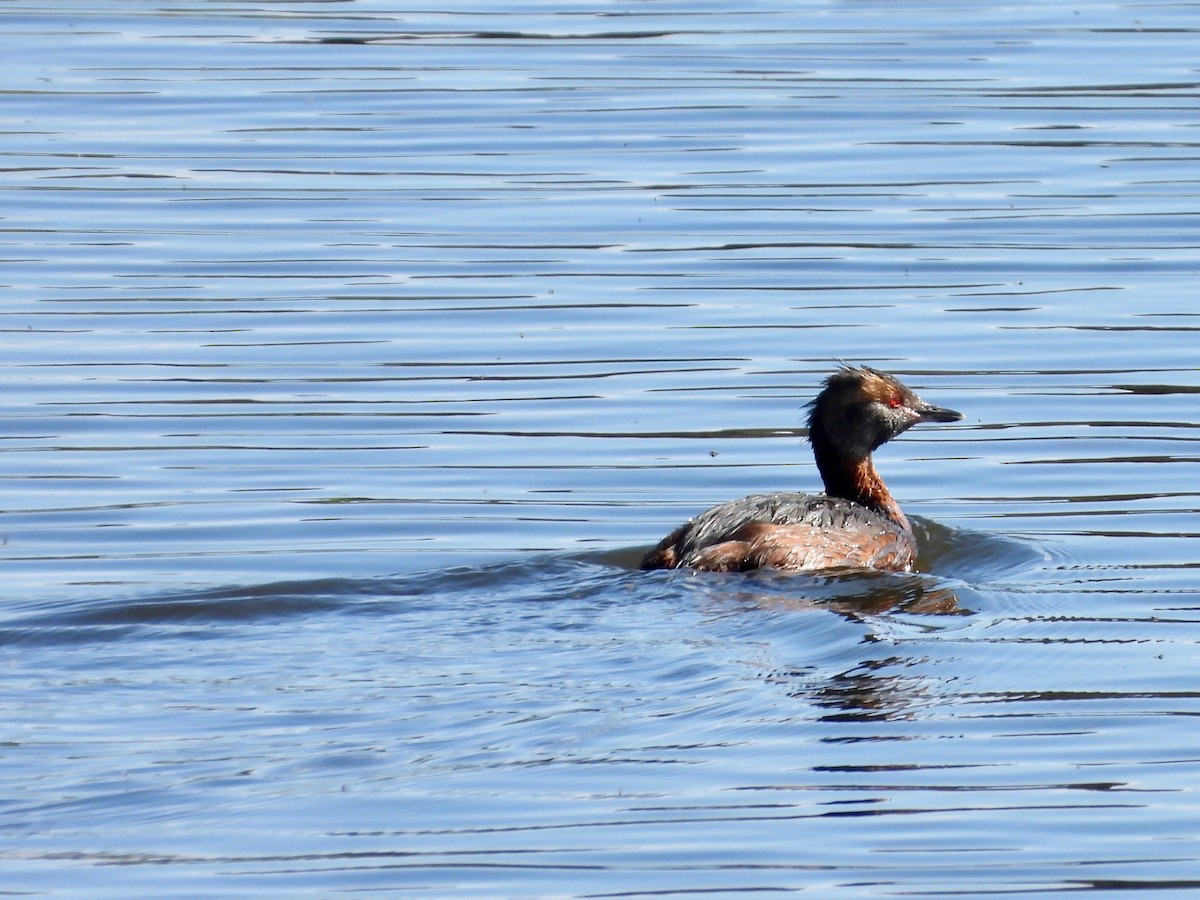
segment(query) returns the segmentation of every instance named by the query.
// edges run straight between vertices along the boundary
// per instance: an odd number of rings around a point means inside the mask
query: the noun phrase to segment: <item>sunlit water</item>
[[[892,896],[1183,893],[1200,888],[1200,594],[1197,590],[1197,271],[1200,267],[1200,6],[1189,4],[746,3],[464,3],[443,14],[389,2],[10,2],[3,4],[4,91],[0,101],[0,560],[6,584],[0,615],[0,894],[105,897],[431,897]],[[966,420],[909,432],[876,461],[918,526],[923,561],[914,575],[720,576],[636,571],[640,551],[707,504],[755,491],[819,487],[803,437],[804,406],[839,358],[889,369]]]

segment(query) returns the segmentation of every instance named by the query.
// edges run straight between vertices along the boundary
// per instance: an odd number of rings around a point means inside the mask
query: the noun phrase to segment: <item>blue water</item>
[[[1188,4],[724,3],[460,3],[447,12],[380,2],[9,3],[2,6],[5,72],[0,103],[0,672],[0,894],[66,897],[711,897],[806,892],[817,897],[1184,894],[1200,888],[1198,492],[1195,274],[1200,270],[1198,7]],[[840,359],[894,371],[931,401],[966,413],[963,423],[916,429],[879,452],[876,464],[917,524],[922,556],[916,573],[722,576],[636,571],[640,551],[705,506],[751,492],[819,487],[803,435],[804,407]]]

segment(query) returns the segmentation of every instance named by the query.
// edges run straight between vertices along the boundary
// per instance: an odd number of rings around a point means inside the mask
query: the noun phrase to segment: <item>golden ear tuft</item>
[[[864,396],[887,406],[898,406],[904,403],[906,393],[902,386],[889,375],[863,366],[861,370],[860,389]]]

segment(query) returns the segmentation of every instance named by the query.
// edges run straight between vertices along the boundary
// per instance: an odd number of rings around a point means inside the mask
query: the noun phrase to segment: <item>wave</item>
[[[154,632],[217,638],[226,628],[335,615],[390,615],[413,611],[424,605],[456,610],[481,604],[523,604],[587,595],[605,603],[661,600],[668,595],[745,597],[748,593],[777,608],[820,606],[852,616],[875,615],[897,610],[930,614],[965,611],[956,597],[963,587],[1027,570],[1045,558],[1036,548],[1007,538],[919,521],[916,525],[922,549],[922,571],[909,574],[855,571],[798,574],[767,571],[745,575],[719,575],[682,572],[639,572],[636,567],[644,548],[630,548],[565,555],[540,555],[483,565],[463,565],[395,576],[313,579],[164,592],[137,596],[103,596],[44,604],[0,622],[0,644],[111,641]]]

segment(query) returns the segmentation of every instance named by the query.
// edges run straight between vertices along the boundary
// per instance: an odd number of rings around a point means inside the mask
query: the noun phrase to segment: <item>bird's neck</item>
[[[872,457],[868,455],[857,460],[835,458],[827,451],[814,444],[814,453],[827,495],[846,499],[862,505],[887,517],[905,529],[910,530],[909,522],[873,465]]]

